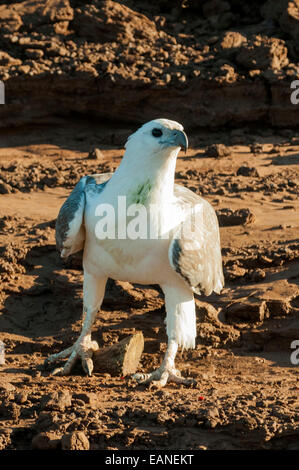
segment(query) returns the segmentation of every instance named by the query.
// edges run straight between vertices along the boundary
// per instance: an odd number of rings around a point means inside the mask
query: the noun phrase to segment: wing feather
[[[204,292],[208,296],[214,291],[219,294],[224,284],[218,219],[212,206],[205,200],[188,189],[179,185],[175,185],[175,194],[179,205],[181,205],[186,215],[185,219],[174,233],[169,248],[169,258],[171,266],[175,269],[196,293]]]
[[[58,250],[61,254],[61,258],[65,258],[81,250],[84,246],[85,237],[84,216],[86,201],[86,191],[92,190],[99,194],[101,193],[111,176],[111,172],[104,174],[99,174],[82,177],[73,190],[60,209],[56,222],[56,245]]]

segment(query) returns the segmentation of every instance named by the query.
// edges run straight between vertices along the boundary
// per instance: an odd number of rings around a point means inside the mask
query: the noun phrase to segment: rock
[[[217,408],[218,407],[211,407],[206,410],[204,414],[205,426],[206,427],[211,429],[215,428],[220,421],[219,412]]]
[[[80,431],[74,431],[74,432],[66,434],[62,437],[61,441],[61,445],[63,450],[89,450],[90,446],[89,441],[87,437],[84,432]]]
[[[73,398],[80,400],[86,404],[94,408],[98,406],[98,401],[97,394],[92,392],[83,392],[81,393],[75,393],[73,394]]]
[[[216,210],[216,212],[220,226],[224,226],[247,225],[251,225],[255,220],[255,216],[250,210],[246,208],[233,211],[233,210],[226,208]]]
[[[89,153],[87,158],[89,159],[98,160],[103,159],[104,155],[101,151],[101,150],[97,148],[93,148]]]
[[[40,431],[46,431],[53,426],[53,424],[57,422],[57,412],[49,411],[41,411],[39,414],[35,424],[35,427]]]
[[[16,403],[21,404],[23,404],[27,402],[27,397],[28,399],[27,393],[23,392],[22,392],[15,394],[15,399]]]
[[[292,2],[287,2],[287,8],[284,8],[283,12],[280,19],[279,23],[281,27],[286,33],[291,35],[295,41],[299,41],[299,5],[297,0]]]
[[[254,69],[265,70],[269,68],[274,69],[280,69],[288,64],[287,49],[283,40],[276,38],[264,38],[259,35],[246,44],[241,46],[240,51],[236,57],[236,62],[249,70]]]
[[[6,66],[21,65],[22,63],[22,61],[13,57],[6,52],[2,51],[0,51],[0,66]]]
[[[25,53],[28,58],[33,59],[38,59],[42,58],[44,54],[43,50],[37,49],[26,49]]]
[[[10,392],[15,391],[15,386],[8,381],[3,378],[0,378],[0,392]]]
[[[231,153],[229,149],[223,144],[213,144],[207,148],[205,154],[206,156],[214,158],[219,158],[229,156]]]
[[[239,175],[248,177],[251,176],[258,177],[259,175],[259,174],[256,168],[252,167],[244,166],[240,166],[242,167],[239,167],[236,174],[237,174],[238,177]]]
[[[236,264],[231,265],[233,266],[225,267],[224,270],[224,274],[226,279],[231,280],[239,279],[243,277],[244,277],[247,272],[247,270],[246,269],[241,267]]]
[[[248,273],[249,278],[253,281],[256,282],[263,281],[261,280],[265,279],[266,275],[265,271],[261,269],[258,268],[254,270],[250,270]]]
[[[103,373],[109,373],[113,375],[127,376],[135,373],[138,367],[139,363],[144,347],[144,340],[142,332],[137,333],[129,336],[111,346],[94,352],[93,358],[94,370]]]
[[[196,298],[195,301],[197,309],[197,313],[199,321],[202,322],[206,323],[219,324],[218,313],[218,311],[210,304],[206,302],[200,301]]]
[[[42,432],[36,435],[32,440],[31,447],[35,450],[55,450],[59,448],[60,446],[60,440],[58,436],[53,432]]]
[[[18,423],[21,412],[21,406],[18,406],[15,402],[11,401],[11,396],[12,395],[8,394],[8,400],[4,399],[0,401],[0,414],[1,420],[5,419],[15,421],[13,422]],[[8,392],[12,391],[9,389],[5,390],[5,388],[3,391]]]
[[[235,82],[237,79],[237,75],[235,72],[235,68],[228,64],[223,64],[225,65],[221,65],[219,71],[219,76],[222,76],[225,80],[226,82],[231,83]],[[225,156],[227,155],[222,155]]]
[[[291,307],[289,303],[289,302],[283,300],[277,299],[266,300],[266,307],[268,311],[268,317],[284,316],[288,315],[291,311]]]
[[[258,143],[252,143],[254,144],[250,145],[250,149],[252,153],[257,154],[263,153],[264,149],[263,150],[263,145]]]
[[[22,25],[23,23],[21,17],[21,16],[4,4],[5,5],[0,5],[0,18],[1,28],[4,32],[8,33],[12,33],[18,31]]]
[[[240,32],[230,31],[226,31],[223,36],[221,41],[220,44],[221,49],[226,52],[232,52],[236,51],[239,47],[247,41],[246,37],[239,33]]]
[[[226,320],[233,323],[244,322],[260,322],[264,320],[265,316],[267,310],[265,301],[260,302],[259,300],[248,298],[241,301],[234,302],[228,305],[225,309],[225,316]]]
[[[14,429],[5,427],[2,426],[0,429],[0,450],[5,450],[11,443],[11,435]]]
[[[35,122],[41,118],[51,118],[55,115],[68,116],[74,113],[99,119],[122,122],[130,126],[152,119],[156,115],[158,101],[160,115],[174,115],[190,129],[201,127],[232,126],[255,122],[264,122],[269,125],[297,127],[299,123],[297,108],[290,102],[290,78],[298,76],[297,3],[270,1],[268,10],[275,10],[275,24],[270,27],[271,37],[265,36],[270,24],[254,25],[245,33],[227,30],[229,23],[245,25],[262,19],[256,2],[249,18],[246,4],[235,7],[228,1],[206,2],[202,5],[189,0],[185,12],[191,17],[197,12],[193,21],[183,23],[179,14],[173,21],[175,31],[171,32],[172,9],[180,9],[167,2],[169,16],[168,20],[161,14],[155,22],[146,5],[128,8],[122,1],[96,0],[86,5],[78,1],[63,0],[0,2],[0,41],[5,49],[0,55],[0,75],[7,85],[8,96],[15,97],[0,108],[0,128]],[[115,138],[115,145],[123,145],[127,136],[123,139]],[[227,31],[219,33],[211,32],[222,28]],[[261,35],[253,35],[251,31],[260,31]],[[288,55],[294,63],[288,64]],[[207,16],[203,20],[203,7]]]
[[[11,187],[10,185],[4,182],[0,181],[0,194],[7,194],[11,193],[12,188]]]
[[[29,2],[19,2],[14,4],[13,9],[5,5],[0,6],[0,20],[4,30],[11,33],[19,30],[23,24],[26,24],[26,29],[30,31],[35,31],[40,28],[46,32],[65,32],[65,28],[68,24],[69,21],[73,19],[73,10],[70,6],[69,0],[47,0],[47,3],[41,1]],[[61,23],[63,23],[63,29],[61,24]]]
[[[144,15],[135,11],[124,5],[121,5],[117,2],[110,0],[104,0],[102,1],[96,1],[94,5],[85,5],[83,9],[77,10],[77,14],[73,23],[73,27],[78,35],[91,40],[104,43],[123,40],[132,41],[136,38],[142,39],[143,38],[152,39],[158,35],[156,28],[155,23]]]
[[[292,36],[295,41],[297,41],[299,37],[299,5],[297,0],[292,2],[291,1],[281,0],[274,1],[272,0],[267,0],[261,9],[261,12],[264,17],[269,20],[270,19],[276,21],[284,32]]]
[[[42,409],[47,410],[51,410],[64,411],[65,409],[66,408],[71,406],[71,403],[72,395],[66,390],[62,391],[60,391],[54,392],[46,396],[42,399],[42,404],[41,402]]]

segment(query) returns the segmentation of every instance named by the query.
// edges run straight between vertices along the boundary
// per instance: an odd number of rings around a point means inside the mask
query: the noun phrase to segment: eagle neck
[[[126,152],[121,163],[113,176],[113,186],[117,189],[118,194],[127,196],[130,203],[139,203],[145,205],[155,203],[157,204],[169,202],[173,199],[176,158],[179,150],[175,150],[165,155],[155,155],[143,158],[136,162],[136,156],[133,160]]]

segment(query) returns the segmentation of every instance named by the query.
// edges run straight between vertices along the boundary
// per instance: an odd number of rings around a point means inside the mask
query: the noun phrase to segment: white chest
[[[172,232],[181,220],[182,216],[175,202],[159,204],[151,201],[145,204],[131,204],[122,197],[112,199],[107,197],[90,198],[86,206],[85,216],[86,236],[84,261],[94,273],[102,273],[112,278],[134,282],[147,283],[155,283],[168,276],[172,270],[168,260],[168,249]]]

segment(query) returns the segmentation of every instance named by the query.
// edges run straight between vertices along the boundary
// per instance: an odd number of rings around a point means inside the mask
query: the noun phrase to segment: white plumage
[[[196,335],[196,317],[193,293],[203,292],[208,295],[214,291],[219,293],[223,286],[223,279],[219,232],[217,217],[211,205],[188,189],[174,183],[176,158],[181,147],[187,148],[187,137],[179,123],[164,119],[157,119],[144,125],[127,140],[125,156],[114,174],[93,175],[82,178],[60,210],[56,226],[56,242],[63,258],[84,248],[83,261],[84,274],[83,297],[84,320],[81,333],[75,344],[66,350],[48,357],[47,362],[51,364],[64,357],[69,357],[64,367],[57,369],[53,373],[68,374],[77,358],[81,357],[84,370],[91,376],[93,367],[92,354],[98,347],[97,343],[91,340],[91,328],[104,296],[107,278],[142,284],[160,284],[165,296],[168,347],[161,367],[150,374],[134,374],[139,382],[156,382],[162,386],[169,380],[190,385],[192,380],[183,378],[175,367],[174,360],[178,347],[194,348]],[[99,216],[102,208],[112,208],[115,215],[113,229],[114,237],[107,238],[99,237]],[[142,227],[134,222],[134,212],[139,208],[139,215],[146,213]],[[123,237],[124,228],[130,230],[133,226],[133,236]],[[119,204],[120,196],[125,203],[125,211]],[[124,219],[124,213],[131,216]],[[143,235],[137,238],[141,230]]]

